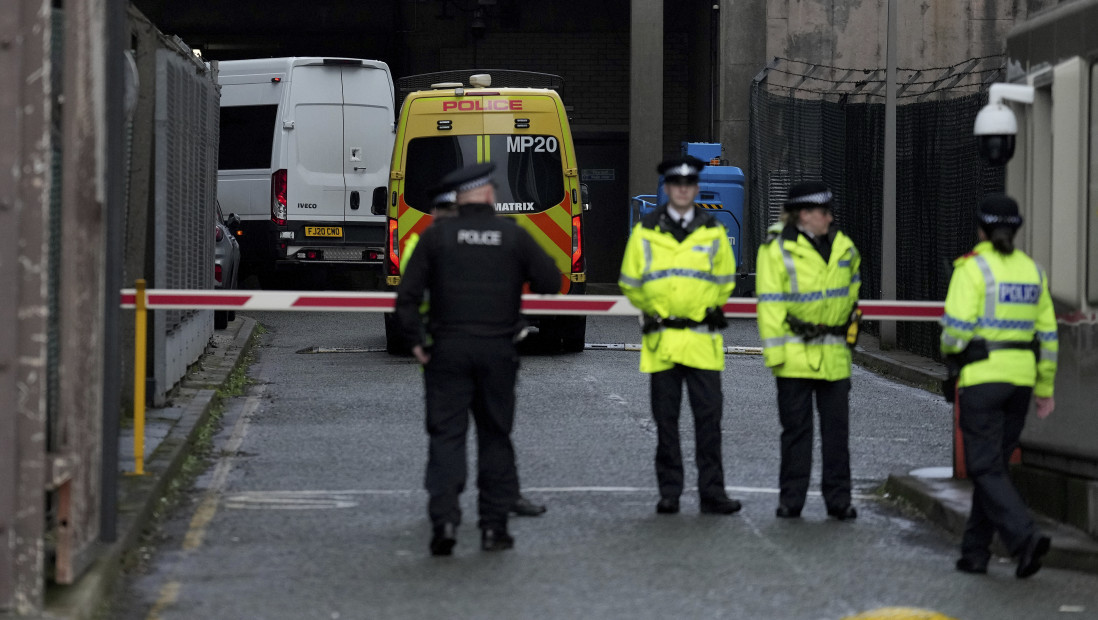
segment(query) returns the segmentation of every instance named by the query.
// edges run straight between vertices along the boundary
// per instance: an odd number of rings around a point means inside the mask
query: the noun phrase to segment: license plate
[[[305,235],[312,237],[343,237],[342,227],[332,227],[310,226],[305,226]]]

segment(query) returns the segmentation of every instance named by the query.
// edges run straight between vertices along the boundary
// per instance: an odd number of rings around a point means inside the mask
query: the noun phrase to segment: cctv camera
[[[978,138],[980,156],[990,165],[1004,165],[1010,160],[1014,153],[1017,130],[1017,122],[1011,109],[1005,104],[1004,99],[1026,103],[1032,103],[1034,96],[1034,89],[1030,86],[997,83],[992,85],[989,91],[989,103],[978,114],[975,121],[973,134]]]

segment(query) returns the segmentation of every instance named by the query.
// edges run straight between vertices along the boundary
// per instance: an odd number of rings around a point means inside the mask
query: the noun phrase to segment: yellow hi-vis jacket
[[[626,246],[619,282],[620,288],[634,306],[644,313],[666,319],[687,319],[702,322],[708,308],[724,306],[735,287],[735,261],[725,228],[711,215],[695,207],[693,219],[687,227],[685,237],[680,243],[669,228],[677,225],[666,212],[667,207],[663,206],[644,217],[634,228]],[[667,370],[678,364],[705,370],[723,370],[726,365],[722,333],[701,325],[693,328],[665,328],[643,335],[639,371],[649,373]]]
[[[756,282],[758,327],[764,350],[764,362],[776,377],[818,379],[834,381],[850,377],[852,359],[845,335],[827,334],[808,340],[794,334],[787,320],[789,315],[808,323],[829,326],[840,326],[847,323],[857,302],[860,289],[860,255],[850,238],[840,231],[834,231],[829,259],[826,263],[808,238],[792,225],[787,225],[760,247],[756,267]]]
[[[1043,397],[1053,396],[1058,348],[1057,324],[1045,273],[1033,260],[1020,250],[1004,255],[995,250],[991,242],[977,244],[973,251],[956,260],[945,303],[940,349],[945,355],[962,352],[975,337],[987,340],[989,352],[988,359],[965,364],[956,383],[959,387],[990,383],[1008,383],[1019,386],[1033,386],[1035,395]],[[1036,358],[1032,351],[1015,348],[996,348],[996,343],[1030,343],[1036,337],[1040,343],[1040,351]]]

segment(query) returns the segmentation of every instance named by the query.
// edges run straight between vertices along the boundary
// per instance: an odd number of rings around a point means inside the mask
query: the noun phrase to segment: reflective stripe
[[[940,341],[942,346],[951,348],[960,349],[964,348],[968,344],[969,339],[954,336],[946,332],[942,332]]]
[[[642,270],[642,274],[646,273],[651,269],[652,259],[652,251],[649,239],[642,239],[642,245],[644,256],[644,266]]]
[[[1040,360],[1038,361],[1057,363],[1058,359],[1058,352],[1041,348],[1040,354]]]
[[[623,284],[631,287],[638,288],[642,286],[642,281],[623,274],[619,276],[619,285]]]
[[[685,277],[697,279],[716,284],[725,284],[734,282],[736,277],[735,275],[718,276],[707,272],[687,269],[668,269],[644,273],[642,277],[642,282],[649,282],[670,277]]]
[[[828,345],[847,344],[845,336],[827,334],[809,341],[805,341],[802,337],[794,335],[790,335],[765,339],[763,341],[764,348],[778,346],[783,346],[787,344]]]
[[[1036,334],[1039,339],[1043,342],[1049,342],[1058,340],[1058,334],[1054,331],[1050,332],[1042,331],[1037,331]]]
[[[788,294],[782,293],[767,293],[758,295],[758,302],[782,302],[788,300]]]
[[[784,246],[784,242],[780,242],[779,245],[787,272],[789,276],[791,293],[795,294],[799,292],[795,262],[792,256]]]
[[[974,258],[976,262],[983,274],[985,282],[985,304],[984,317],[993,319],[996,315],[997,291],[995,277],[985,257],[977,254]]]
[[[965,331],[970,331],[977,327],[975,323],[960,320],[948,314],[943,314],[940,320],[942,325]]]
[[[839,288],[828,289],[825,294],[827,298],[840,297],[846,297],[850,295],[849,287],[843,287]]]
[[[860,274],[856,273],[851,276],[850,282],[853,284],[854,283],[860,283],[861,279]]]
[[[715,239],[711,245],[709,255],[710,271],[714,268],[715,259],[717,254],[719,250],[719,240]]]
[[[786,302],[803,303],[815,301],[820,301],[826,298],[846,297],[850,295],[849,287],[843,287],[824,291],[817,291],[805,293],[770,293],[760,294],[757,299],[762,302]]]
[[[839,260],[838,263],[838,267],[843,268],[851,267],[850,266],[852,261],[848,260]]]
[[[977,326],[982,327],[986,327],[1000,329],[1023,330],[1033,330],[1035,326],[1035,322],[1031,320],[1004,320],[986,317],[980,317],[977,321]]]

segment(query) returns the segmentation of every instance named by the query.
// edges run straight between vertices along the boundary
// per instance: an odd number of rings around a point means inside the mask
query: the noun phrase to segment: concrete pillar
[[[663,55],[664,45],[663,0],[631,0],[630,81],[629,196],[654,193],[656,189],[656,167],[662,159],[663,143]]]
[[[752,80],[767,63],[766,52],[767,0],[714,0],[714,4],[720,4],[720,99],[719,138],[723,148],[723,153],[729,164],[748,170],[749,148],[750,89]]]

